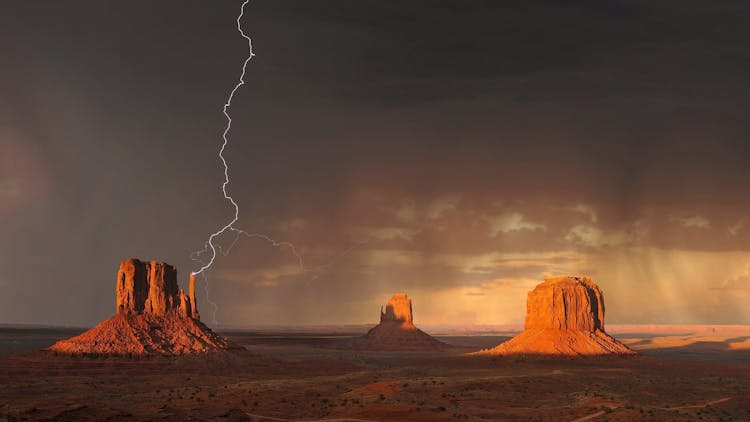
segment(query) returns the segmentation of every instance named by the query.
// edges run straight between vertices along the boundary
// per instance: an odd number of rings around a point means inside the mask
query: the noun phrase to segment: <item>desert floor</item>
[[[674,326],[618,326],[609,330],[619,339],[641,353],[635,358],[557,359],[468,357],[462,354],[498,344],[511,334],[437,336],[442,340],[457,347],[447,352],[421,353],[358,352],[330,349],[347,334],[271,332],[236,332],[223,333],[246,349],[203,357],[126,359],[57,356],[37,350],[79,331],[35,328],[0,328],[0,419],[17,420],[233,420],[278,421],[282,420],[371,421],[514,420],[582,421],[587,420],[750,420],[750,327]]]

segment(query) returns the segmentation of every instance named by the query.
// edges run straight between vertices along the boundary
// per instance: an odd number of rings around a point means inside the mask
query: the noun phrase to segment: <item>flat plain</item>
[[[578,358],[508,357],[471,357],[464,354],[506,341],[513,333],[436,335],[438,339],[455,347],[443,352],[367,352],[335,349],[337,344],[359,333],[277,330],[222,332],[243,349],[206,356],[129,358],[64,356],[38,350],[82,330],[42,328],[0,328],[0,420],[160,420],[345,421],[552,420],[556,421],[709,420],[750,420],[750,326],[612,326],[609,332],[640,353],[637,357]]]

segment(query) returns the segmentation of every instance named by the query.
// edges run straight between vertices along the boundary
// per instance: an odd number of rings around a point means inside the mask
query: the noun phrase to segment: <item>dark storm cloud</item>
[[[451,2],[319,2],[304,4],[297,2],[258,3],[250,25],[258,33],[265,31],[273,36],[258,41],[260,51],[266,51],[266,58],[259,60],[277,73],[293,75],[294,82],[304,85],[316,95],[339,99],[351,97],[358,104],[382,105],[377,99],[392,105],[450,99],[470,99],[489,96],[497,102],[497,95],[520,104],[570,94],[570,100],[591,99],[626,99],[646,95],[653,98],[660,93],[684,95],[696,90],[726,86],[728,81],[716,81],[715,76],[742,78],[742,47],[737,36],[743,32],[747,6],[738,1],[707,11],[703,4],[655,4],[648,2],[512,2],[470,1],[461,3]],[[685,82],[699,82],[699,86],[685,86]]]
[[[750,251],[750,204],[747,130],[750,59],[747,2],[543,1],[455,1],[258,1],[249,5],[243,27],[253,38],[256,55],[231,110],[235,118],[227,153],[233,178],[229,189],[241,205],[240,227],[296,242],[312,272],[299,272],[291,253],[244,239],[231,256],[218,260],[212,293],[221,306],[220,319],[239,325],[265,318],[295,322],[336,320],[336,312],[356,321],[364,301],[404,288],[454,293],[475,297],[512,279],[538,279],[545,272],[595,270],[605,279],[625,279],[622,267],[591,268],[602,255],[635,248],[714,253]],[[216,154],[224,121],[220,109],[239,72],[246,48],[234,25],[240,3],[195,1],[165,2],[10,2],[0,18],[0,152],[15,158],[0,157],[0,321],[91,324],[111,312],[114,271],[119,260],[132,256],[170,261],[185,275],[194,266],[189,257],[232,213],[219,192],[222,174]],[[730,307],[721,318],[739,318]],[[331,317],[318,315],[324,305]]]
[[[354,3],[343,2],[258,4],[259,9],[269,9],[272,25],[282,21],[290,28],[294,24],[294,34],[307,34],[311,37],[276,36],[271,42],[292,55],[279,57],[274,63],[281,69],[294,69],[299,60],[309,64],[305,68],[309,82],[326,85],[335,80],[338,95],[353,95],[358,102],[364,92],[384,102],[400,104],[449,98],[470,98],[496,90],[502,78],[523,76],[561,68],[570,68],[585,61],[589,56],[630,43],[641,38],[631,25],[647,11],[642,8],[613,2],[607,5],[589,3],[513,2],[472,1],[468,2],[426,2],[394,3],[369,1]]]

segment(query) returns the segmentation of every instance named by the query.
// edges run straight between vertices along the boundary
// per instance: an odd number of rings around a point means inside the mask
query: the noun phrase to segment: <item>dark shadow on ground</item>
[[[670,359],[681,359],[700,361],[722,361],[727,362],[750,361],[750,349],[746,350],[731,349],[731,343],[739,342],[734,339],[729,339],[724,341],[697,341],[681,346],[657,348],[653,349],[643,349],[638,351],[641,355]]]

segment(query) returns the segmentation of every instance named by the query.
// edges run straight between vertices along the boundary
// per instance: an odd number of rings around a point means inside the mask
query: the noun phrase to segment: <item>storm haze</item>
[[[526,293],[548,275],[586,275],[595,280],[606,296],[608,323],[750,323],[750,180],[747,100],[750,90],[749,6],[744,2],[547,1],[381,2],[255,0],[248,5],[242,27],[251,36],[256,54],[230,111],[234,120],[225,155],[230,165],[230,192],[240,205],[239,228],[293,243],[304,259],[302,268],[290,248],[244,237],[208,271],[208,297],[219,306],[215,319],[222,325],[365,323],[375,321],[379,307],[395,292],[406,291],[415,301],[414,316],[423,324],[510,324],[524,320]],[[222,169],[217,154],[225,121],[220,109],[238,78],[247,50],[234,25],[240,3],[232,1],[8,2],[0,18],[0,316],[0,322],[90,325],[114,313],[112,294],[118,264],[128,256],[174,263],[183,289],[196,265],[189,257],[231,218],[233,210],[221,195]],[[212,323],[211,306],[201,293],[203,320]],[[223,235],[217,243],[228,247],[234,239]]]

